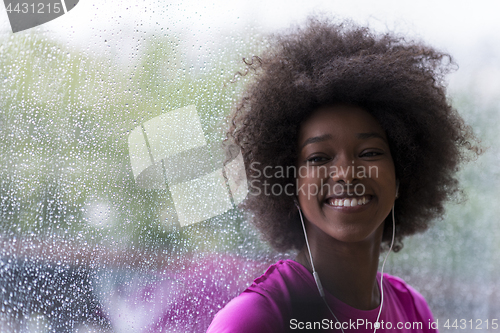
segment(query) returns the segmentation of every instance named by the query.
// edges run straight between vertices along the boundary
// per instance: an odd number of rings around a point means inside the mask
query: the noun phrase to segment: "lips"
[[[362,196],[354,197],[348,198],[350,197],[338,198],[340,197],[332,198],[328,198],[326,201],[327,204],[331,206],[342,207],[353,207],[363,205],[365,205],[371,201],[372,197],[371,195],[366,195]]]

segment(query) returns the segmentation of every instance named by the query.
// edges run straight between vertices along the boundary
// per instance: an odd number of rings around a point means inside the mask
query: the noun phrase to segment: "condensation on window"
[[[307,17],[299,2],[283,2],[267,11],[262,1],[258,10],[249,1],[237,7],[228,3],[170,2],[81,1],[65,14],[37,27],[13,33],[5,12],[0,34],[0,332],[204,332],[217,312],[279,258],[292,258],[294,253],[276,253],[265,244],[237,206],[246,197],[248,185],[241,154],[234,154],[229,162],[222,148],[228,116],[249,78],[235,74],[246,69],[241,59],[259,54],[266,46],[266,34]],[[466,200],[449,204],[444,221],[436,221],[430,231],[406,240],[404,250],[390,257],[385,271],[403,278],[425,296],[441,324],[448,319],[489,320],[489,328],[482,324],[484,331],[494,332],[490,321],[500,319],[499,222],[499,142],[497,130],[500,119],[499,104],[498,63],[483,61],[467,71],[466,84],[453,84],[450,97],[489,150],[459,173]],[[482,52],[490,61],[499,55],[486,47]],[[313,2],[307,6],[309,13],[320,3]],[[263,17],[272,24],[259,17],[259,11],[269,12]]]

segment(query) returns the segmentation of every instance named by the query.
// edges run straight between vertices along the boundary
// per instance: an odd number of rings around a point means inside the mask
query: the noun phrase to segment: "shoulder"
[[[229,302],[215,317],[208,329],[207,333],[254,332],[278,332],[282,331],[282,320],[279,313],[274,308],[274,304],[268,299],[257,293],[246,291]]]
[[[399,305],[412,319],[427,323],[430,321],[434,321],[432,313],[424,297],[419,292],[409,285],[401,278],[385,274],[384,275],[384,287],[388,286]]]
[[[290,294],[300,282],[301,277],[292,263],[288,261],[279,261],[277,264],[271,265],[263,275],[254,280],[251,286],[238,296],[232,300],[216,315],[209,328],[207,333],[252,332],[281,332],[285,331],[284,323],[290,314]]]

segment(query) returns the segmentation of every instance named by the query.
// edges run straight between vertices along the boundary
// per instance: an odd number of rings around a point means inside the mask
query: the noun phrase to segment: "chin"
[[[343,232],[338,232],[330,233],[331,237],[341,242],[348,243],[359,243],[369,241],[373,241],[377,239],[378,234],[377,229],[379,228],[375,228],[370,230],[356,230],[350,229]],[[379,237],[381,239],[381,233]]]

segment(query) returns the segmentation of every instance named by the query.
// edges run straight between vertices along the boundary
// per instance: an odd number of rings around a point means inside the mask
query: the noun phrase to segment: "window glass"
[[[145,331],[204,332],[217,312],[279,258],[293,258],[294,253],[275,253],[262,240],[237,206],[245,198],[247,185],[240,154],[228,162],[221,147],[227,125],[226,118],[249,77],[235,74],[246,70],[242,60],[259,54],[266,46],[266,34],[304,21],[307,15],[321,10],[367,24],[380,31],[391,29],[425,41],[456,56],[460,69],[450,77],[450,98],[488,149],[480,158],[464,167],[460,174],[465,200],[449,204],[444,220],[436,221],[428,232],[406,239],[404,250],[390,256],[385,271],[403,278],[425,296],[443,332],[445,323],[463,319],[486,331],[496,331],[492,323],[500,320],[499,181],[499,65],[500,43],[495,9],[460,3],[446,9],[423,4],[357,1],[345,4],[316,1],[237,2],[161,1],[39,1],[14,2],[6,0],[0,17],[0,332],[140,332]],[[43,16],[33,13],[43,7]]]

